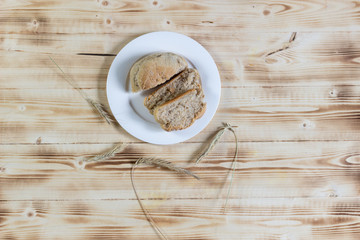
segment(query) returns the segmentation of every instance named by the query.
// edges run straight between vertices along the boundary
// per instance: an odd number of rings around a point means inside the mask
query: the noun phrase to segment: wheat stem
[[[146,218],[161,238],[162,239],[166,240],[168,239],[159,226],[158,226],[142,203],[141,199],[138,194],[135,186],[134,177],[134,172],[136,167],[141,164],[152,165],[153,165],[169,169],[178,173],[186,174],[191,176],[197,179],[199,179],[200,178],[191,172],[185,169],[178,167],[170,162],[161,159],[153,158],[141,158],[136,161],[131,170],[131,184],[138,202]]]
[[[111,125],[113,123],[113,119],[102,104],[90,98],[77,84],[72,78],[71,76],[65,73],[59,65],[55,62],[51,56],[49,56],[50,59],[57,67],[62,73],[65,79],[73,88],[77,90],[84,99],[98,112],[101,117],[105,119],[107,123]]]
[[[231,173],[230,180],[224,207],[223,212],[225,213],[229,197],[231,190],[233,179],[237,164],[238,150],[238,140],[234,129],[235,127],[236,126],[232,126],[228,123],[224,123],[224,126],[218,130],[218,131],[213,138],[210,143],[200,156],[198,158],[195,163],[198,164],[202,159],[208,155],[208,154],[218,142],[221,137],[225,132],[226,130],[230,130],[233,134],[235,139],[236,147],[231,169]]]
[[[233,133],[235,140],[236,145],[234,158],[232,164],[232,170],[228,189],[225,203],[223,213],[225,213],[231,189],[234,176],[235,171],[237,167],[237,163],[238,149],[238,139],[235,132],[233,128],[229,128],[232,133]]]
[[[57,67],[62,73],[66,81],[75,89],[76,89],[85,100],[88,98],[86,94],[77,84],[72,78],[71,76],[65,73],[62,69],[55,61],[50,55],[49,57],[50,59]]]

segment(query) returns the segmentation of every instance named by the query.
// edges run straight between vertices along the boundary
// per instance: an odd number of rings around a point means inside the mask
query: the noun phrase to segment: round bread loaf
[[[184,58],[176,54],[169,52],[162,53],[156,53],[148,55],[136,61],[130,70],[129,77],[133,93],[136,92],[153,88],[167,81],[177,74],[184,70],[188,65]]]

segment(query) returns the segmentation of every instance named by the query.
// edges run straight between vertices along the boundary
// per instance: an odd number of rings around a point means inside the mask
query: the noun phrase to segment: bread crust
[[[152,115],[153,111],[156,106],[161,104],[161,101],[167,100],[171,100],[171,99],[176,97],[182,93],[186,92],[186,91],[194,88],[195,89],[201,89],[201,83],[200,76],[197,70],[192,68],[187,68],[180,73],[169,81],[165,83],[159,88],[155,91],[148,95],[144,100],[144,104]],[[194,86],[189,85],[188,87],[184,89],[180,92],[175,87],[170,85],[176,84],[176,81],[181,81],[180,84],[187,82],[188,84],[191,80],[192,85]],[[166,91],[171,92],[166,97],[162,96],[161,97],[162,91]],[[154,100],[159,99],[160,96],[160,104],[158,101],[154,107],[154,103],[150,103]]]
[[[183,57],[173,53],[169,52],[165,52],[163,53],[154,53],[141,58],[135,62],[130,70],[129,78],[133,92],[137,92],[141,90],[145,90],[153,88],[167,81],[180,72],[187,68],[188,65],[186,61]]]

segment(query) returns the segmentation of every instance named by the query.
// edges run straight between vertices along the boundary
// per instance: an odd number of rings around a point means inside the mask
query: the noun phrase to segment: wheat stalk
[[[189,171],[180,167],[178,167],[172,163],[168,161],[162,160],[164,159],[152,158],[140,158],[137,162],[138,166],[139,164],[154,165],[160,167],[166,168],[172,171],[174,171],[178,173],[185,174],[189,175],[199,180],[200,178],[196,175]]]
[[[228,189],[225,203],[223,213],[225,213],[229,197],[232,185],[234,174],[237,167],[237,163],[238,149],[238,139],[234,130],[231,126],[229,129],[233,134],[235,139],[235,141],[236,145],[234,157],[232,164],[232,170]]]
[[[208,154],[213,148],[217,143],[223,134],[224,134],[225,130],[230,129],[231,129],[235,128],[228,123],[224,123],[224,126],[220,128],[216,134],[215,135],[210,142],[210,143],[200,155],[196,161],[196,164],[198,164],[202,159],[208,155]]]
[[[104,118],[109,125],[112,125],[113,121],[114,122],[112,118],[106,110],[104,106],[100,103],[89,98],[86,99],[86,100],[100,115],[100,116]]]
[[[141,158],[136,161],[131,170],[131,184],[138,202],[145,216],[151,225],[156,231],[161,238],[166,240],[168,239],[161,229],[160,228],[155,222],[148,211],[147,210],[142,203],[142,202],[138,194],[135,186],[134,177],[134,172],[136,167],[141,164],[152,165],[169,169],[169,170],[174,171],[178,173],[185,174],[189,175],[199,180],[199,177],[194,174],[191,172],[185,169],[178,167],[170,162],[161,159],[155,158]]]
[[[88,162],[93,162],[104,161],[109,159],[115,156],[115,154],[120,152],[124,150],[126,146],[126,144],[122,143],[120,143],[118,144],[110,150],[106,152],[95,156],[89,159],[83,161]]]
[[[220,128],[210,142],[210,143],[200,155],[196,161],[197,165],[202,159],[208,155],[208,154],[218,142],[223,134],[224,134],[226,130],[230,130],[233,133],[235,140],[236,145],[235,152],[233,160],[232,165],[231,175],[228,189],[225,203],[223,212],[225,213],[230,193],[234,175],[235,170],[237,165],[238,147],[238,140],[234,129],[235,127],[236,126],[232,126],[228,123],[224,123],[224,126]]]
[[[103,105],[103,104],[100,103],[94,100],[87,96],[87,95],[77,84],[72,78],[72,77],[65,73],[59,65],[55,62],[51,56],[49,56],[50,59],[57,67],[62,73],[65,79],[73,88],[77,90],[84,99],[98,112],[101,117],[105,119],[107,123],[111,125],[114,122],[112,118]]]

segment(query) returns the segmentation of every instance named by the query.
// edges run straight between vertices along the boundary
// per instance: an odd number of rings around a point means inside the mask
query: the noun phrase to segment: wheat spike
[[[153,165],[169,169],[169,170],[174,171],[178,173],[186,174],[191,176],[199,180],[199,177],[187,170],[180,167],[178,167],[170,162],[162,159],[154,158],[140,158],[137,162],[138,166],[140,164]]]
[[[198,164],[202,159],[208,155],[208,154],[213,148],[217,143],[221,137],[225,132],[225,130],[230,129],[231,129],[235,128],[228,123],[224,123],[224,126],[220,128],[216,134],[212,139],[210,142],[210,143],[200,155],[196,161],[196,164]]]
[[[89,159],[83,161],[88,162],[93,162],[104,161],[109,159],[115,156],[115,154],[120,152],[124,150],[126,146],[126,144],[122,143],[120,143],[118,144],[110,150],[106,152],[95,156]]]
[[[106,112],[104,105],[100,103],[93,100],[89,98],[86,98],[86,100],[100,115],[100,116],[104,118],[109,125],[112,125],[114,121],[113,120],[107,111]]]
[[[65,73],[59,65],[55,62],[51,56],[49,56],[50,59],[57,67],[62,73],[65,79],[73,88],[77,90],[84,99],[98,112],[101,117],[105,119],[107,123],[111,125],[114,122],[110,115],[106,110],[104,106],[100,103],[88,97],[86,93],[82,90],[72,78],[72,77]]]
[[[223,212],[225,213],[229,197],[231,190],[234,174],[235,170],[237,167],[238,147],[238,140],[234,129],[235,127],[236,126],[232,126],[228,123],[224,123],[223,126],[218,131],[212,139],[210,143],[196,161],[197,165],[202,159],[208,155],[208,154],[218,142],[221,137],[225,132],[226,130],[230,130],[233,133],[235,140],[236,147],[231,169],[231,175],[228,189],[224,207]]]

